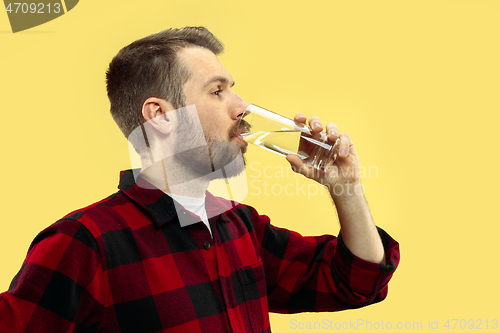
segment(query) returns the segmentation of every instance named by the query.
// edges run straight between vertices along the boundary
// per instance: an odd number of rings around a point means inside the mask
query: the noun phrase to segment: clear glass
[[[299,157],[306,164],[311,167],[321,170],[325,170],[334,163],[338,153],[338,147],[339,139],[335,142],[329,141],[325,132],[315,133],[308,126],[252,104],[246,110],[244,120],[251,125],[250,130],[240,136],[247,142],[277,154],[284,155],[293,154]]]

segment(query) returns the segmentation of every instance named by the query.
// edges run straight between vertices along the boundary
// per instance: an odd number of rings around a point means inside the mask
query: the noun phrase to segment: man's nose
[[[231,113],[231,117],[234,121],[235,120],[245,115],[245,111],[249,104],[241,97],[238,94],[234,93],[235,97],[234,107],[232,109]]]

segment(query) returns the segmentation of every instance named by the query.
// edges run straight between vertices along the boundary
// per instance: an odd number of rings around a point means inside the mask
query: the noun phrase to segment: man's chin
[[[189,169],[193,177],[202,177],[210,179],[230,178],[235,177],[242,173],[245,169],[246,162],[243,155],[246,151],[246,147],[242,147],[232,142],[211,142],[209,146],[202,146],[175,154],[171,159],[175,161],[177,165],[183,165],[183,167]]]
[[[242,147],[232,142],[212,142],[210,145],[210,149],[212,160],[212,166],[215,171],[223,168],[227,174],[230,171],[231,176],[228,175],[228,177],[236,176],[242,172],[245,168],[245,160],[243,155],[246,151],[246,147]]]
[[[209,180],[222,179],[227,179],[236,177],[242,174],[245,170],[246,165],[246,161],[243,155],[241,155],[231,162],[232,163],[227,164],[221,168],[215,169],[215,172],[213,172],[208,176]]]

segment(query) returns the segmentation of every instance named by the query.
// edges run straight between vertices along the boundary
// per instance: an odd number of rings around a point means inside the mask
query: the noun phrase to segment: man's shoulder
[[[126,225],[127,225],[125,216],[122,212],[125,210],[129,210],[138,211],[133,202],[120,190],[105,198],[86,206],[73,211],[69,213],[57,221],[55,224],[73,224],[76,222],[87,228],[96,239],[103,233],[108,231],[121,229]]]
[[[114,206],[118,205],[120,201],[122,202],[126,201],[125,195],[119,191],[105,198],[86,206],[73,211],[59,219],[41,231],[35,238],[31,244],[30,251],[38,244],[49,239],[54,241],[61,240],[67,240],[73,238],[77,239],[88,245],[98,253],[96,240],[102,235],[101,225],[104,220],[99,218],[92,218],[92,216],[100,216],[103,212],[112,210]],[[113,227],[112,219],[107,219],[110,226]]]
[[[125,204],[130,201],[126,195],[120,190],[100,200],[88,205],[81,208],[75,210],[62,217],[61,220],[78,220],[82,216],[96,211],[100,211],[104,210],[113,209],[113,207]]]

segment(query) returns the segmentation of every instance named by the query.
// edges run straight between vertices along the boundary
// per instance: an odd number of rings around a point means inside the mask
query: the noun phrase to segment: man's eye
[[[211,94],[216,95],[218,96],[222,91],[223,90],[219,89]]]

